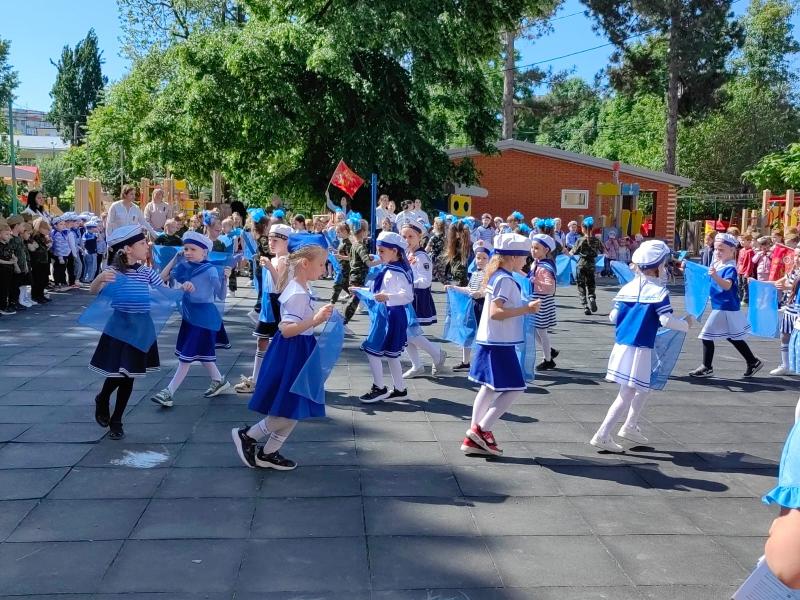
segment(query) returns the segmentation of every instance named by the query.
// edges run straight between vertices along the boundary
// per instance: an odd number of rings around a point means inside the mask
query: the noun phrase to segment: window
[[[561,193],[561,209],[589,209],[589,190],[577,190],[563,189]]]

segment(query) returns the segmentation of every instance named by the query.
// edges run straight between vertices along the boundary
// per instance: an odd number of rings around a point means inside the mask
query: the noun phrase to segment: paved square
[[[461,373],[409,380],[411,401],[364,406],[356,399],[372,382],[358,339],[348,338],[339,364],[328,381],[328,418],[300,423],[284,449],[301,467],[289,474],[243,468],[230,442],[230,429],[257,420],[246,408],[248,397],[231,393],[207,400],[201,396],[208,382],[200,367],[192,370],[169,411],[150,403],[149,396],[170,381],[177,324],[173,319],[159,340],[163,370],[137,382],[126,417],[126,439],[113,442],[93,422],[93,400],[101,381],[86,369],[98,335],[74,322],[91,297],[83,290],[55,295],[53,304],[0,320],[0,358],[5,366],[0,379],[0,595],[68,600],[211,599],[485,600],[698,599],[726,598],[753,568],[775,511],[760,504],[760,496],[774,485],[782,443],[792,423],[797,395],[792,379],[766,376],[778,355],[778,341],[752,339],[753,347],[768,367],[753,380],[740,380],[743,364],[731,346],[718,344],[715,379],[693,381],[684,375],[699,362],[700,344],[691,332],[672,381],[649,399],[643,429],[652,442],[621,455],[599,454],[587,443],[617,391],[602,379],[614,332],[605,315],[616,287],[600,285],[598,316],[584,317],[571,287],[558,290],[559,321],[552,342],[560,351],[557,370],[544,373],[494,429],[506,455],[500,459],[465,458],[458,448],[468,424],[475,389]],[[234,348],[219,352],[219,368],[234,383],[251,371],[254,345],[247,316],[254,296],[243,280],[225,320]],[[367,316],[359,315],[352,326],[360,336],[367,330]],[[443,322],[444,296],[438,285],[434,295]],[[458,347],[447,345],[451,366],[460,360]],[[330,293],[329,281],[314,285],[322,298]],[[681,292],[675,289],[672,302],[680,314]]]

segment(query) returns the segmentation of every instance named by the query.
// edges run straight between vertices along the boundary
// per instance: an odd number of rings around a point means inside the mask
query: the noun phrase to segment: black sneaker
[[[283,471],[294,470],[297,466],[296,462],[284,457],[277,451],[267,455],[263,454],[263,448],[258,451],[255,457],[255,465],[262,468],[270,468]]]
[[[587,306],[588,307],[584,307],[584,314],[588,316],[591,316],[592,313],[589,307]]]
[[[378,402],[387,398],[390,394],[387,387],[379,388],[373,384],[370,392],[364,394],[359,398],[362,403],[374,403]]]
[[[751,377],[760,371],[763,366],[763,362],[759,359],[757,359],[756,362],[748,364],[747,369],[744,374],[743,377],[747,378]]]
[[[28,308],[21,304],[17,303],[16,302],[13,306],[13,310],[17,311],[18,312],[23,312],[27,310],[27,309]]]
[[[557,349],[553,348],[551,348],[551,360],[555,360],[555,358],[557,358],[559,354],[559,352]]]
[[[461,371],[461,372],[470,370],[470,363],[461,362],[452,368],[453,372],[457,372]]]
[[[240,429],[234,428],[231,431],[232,438],[238,455],[244,464],[250,468],[254,468],[256,465],[255,455],[257,445],[255,440],[247,435],[248,428],[246,427]]]
[[[555,369],[556,365],[555,361],[551,360],[544,360],[537,365],[535,370],[540,371]]]
[[[122,423],[110,423],[110,428],[109,439],[114,440],[121,440],[125,435],[123,428]]]
[[[593,297],[590,300],[590,308],[592,313],[596,313],[598,310],[597,303],[596,305],[596,301]]]
[[[405,400],[409,399],[407,389],[402,390],[398,390],[395,388],[387,398],[389,400]]]
[[[704,365],[702,365],[697,368],[689,372],[689,376],[699,378],[708,377],[713,375],[713,368],[707,367]]]
[[[101,427],[105,428],[109,426],[110,416],[109,400],[103,401],[98,394],[95,398],[96,409],[95,410],[95,420]]]

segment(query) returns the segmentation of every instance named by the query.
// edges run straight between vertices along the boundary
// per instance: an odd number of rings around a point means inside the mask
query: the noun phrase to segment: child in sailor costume
[[[402,225],[400,233],[408,246],[408,258],[413,274],[413,292],[414,296],[413,307],[420,325],[429,325],[437,322],[436,310],[431,292],[432,276],[432,263],[429,256],[420,246],[421,237],[425,230],[424,225],[417,221],[408,220]],[[420,359],[419,349],[423,350],[430,355],[433,361],[432,370],[433,376],[442,371],[446,358],[446,353],[440,345],[431,342],[425,337],[420,335],[409,338],[406,350],[411,360],[412,365],[410,369],[403,374],[404,379],[414,378],[425,374],[425,368]]]
[[[477,349],[472,357],[468,379],[481,385],[474,402],[470,427],[460,449],[466,454],[492,455],[497,456],[503,454],[492,433],[492,427],[527,387],[522,368],[516,353],[516,346],[525,340],[524,315],[539,311],[540,300],[524,302],[519,284],[514,280],[512,273],[520,271],[530,253],[530,241],[524,236],[513,233],[499,234],[495,241],[494,254],[486,269],[485,301],[476,336]]]
[[[535,314],[536,339],[542,349],[543,361],[536,366],[536,370],[548,370],[556,367],[555,359],[559,353],[556,349],[551,347],[548,330],[557,324],[555,299],[556,283],[556,264],[550,257],[556,246],[555,240],[548,235],[539,233],[532,236],[532,243],[531,254],[534,259],[529,275],[533,290],[533,298],[541,301],[540,310]]]
[[[481,239],[473,244],[473,251],[475,258],[475,270],[471,273],[468,285],[464,287],[456,286],[445,286],[446,289],[452,289],[460,293],[468,295],[473,298],[473,306],[475,321],[476,323],[480,322],[482,312],[485,302],[483,287],[483,281],[485,273],[485,269],[489,261],[491,251]],[[462,361],[453,368],[453,371],[469,371],[470,367],[471,353],[471,345],[466,346],[462,346]]]
[[[747,366],[744,377],[751,377],[762,368],[763,362],[757,358],[744,340],[751,328],[746,313],[740,310],[740,302],[738,292],[738,274],[736,269],[735,254],[738,240],[734,235],[720,232],[715,238],[714,260],[708,270],[711,281],[710,297],[712,310],[698,337],[703,341],[703,364],[688,374],[693,377],[707,377],[713,374],[713,360],[716,340],[727,339],[744,358]]]
[[[398,234],[393,232],[380,232],[377,241],[377,251],[383,264],[377,276],[371,284],[376,301],[386,304],[386,324],[377,318],[373,319],[368,337],[361,347],[367,354],[373,378],[373,384],[370,391],[359,397],[362,403],[372,403],[387,399],[408,399],[407,391],[399,358],[407,344],[408,319],[406,305],[413,303],[413,271],[404,256],[408,248],[406,241]],[[384,384],[382,359],[386,359],[395,389],[391,392]],[[369,342],[379,327],[386,327],[385,336],[377,347]]]
[[[613,452],[623,452],[623,447],[616,443],[610,434],[612,429],[627,412],[627,417],[618,435],[638,444],[644,444],[648,441],[638,428],[638,420],[649,394],[652,368],[652,354],[659,327],[688,332],[689,322],[673,317],[668,291],[662,281],[665,261],[670,257],[670,250],[664,242],[659,240],[651,240],[643,243],[634,253],[632,259],[639,269],[639,275],[621,288],[614,300],[614,306],[608,319],[616,325],[615,344],[609,358],[606,380],[620,384],[619,394],[609,409],[603,422],[589,443],[602,450]]]

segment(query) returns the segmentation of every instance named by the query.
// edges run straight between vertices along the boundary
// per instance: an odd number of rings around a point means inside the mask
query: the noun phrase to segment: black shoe
[[[470,363],[469,363],[462,362],[452,368],[453,372],[464,371],[469,371],[470,369]]]
[[[556,363],[552,360],[544,360],[537,365],[536,366],[536,370],[539,371],[550,370],[556,368]]]
[[[277,451],[267,455],[263,454],[263,448],[258,451],[255,457],[255,464],[259,467],[266,468],[270,468],[278,470],[286,471],[295,469],[297,466],[296,462],[284,457]]]
[[[14,303],[12,307],[12,310],[14,310],[18,312],[23,312],[27,310],[27,307],[24,306],[18,303]]]
[[[591,316],[592,313],[589,307],[584,307],[584,314],[588,316]]]
[[[713,368],[704,366],[706,365],[702,365],[697,368],[689,372],[689,376],[699,378],[708,377],[713,375]]]
[[[238,455],[244,464],[250,468],[256,467],[255,454],[257,445],[254,439],[247,435],[248,428],[245,427],[240,429],[234,428],[231,431],[232,438]]]
[[[100,426],[105,428],[109,426],[110,416],[109,400],[103,401],[98,394],[95,398],[96,409],[95,407],[95,420]]]
[[[559,353],[559,352],[557,349],[553,348],[551,348],[551,360],[553,360],[558,357]]]
[[[763,366],[763,362],[759,359],[757,359],[756,362],[748,364],[747,369],[744,374],[743,377],[747,378],[751,377],[760,371]]]
[[[387,398],[389,400],[405,400],[409,399],[408,392],[407,394],[407,389],[402,390],[398,390],[395,388]]]
[[[125,437],[123,428],[122,423],[111,423],[110,428],[109,439],[114,440],[119,440]]]
[[[596,313],[598,310],[597,303],[596,305],[596,300],[593,298],[591,298],[590,301],[590,305],[591,311],[592,313]]]
[[[370,392],[364,394],[359,398],[362,403],[373,403],[378,402],[387,398],[390,394],[387,387],[379,388],[373,384]]]

